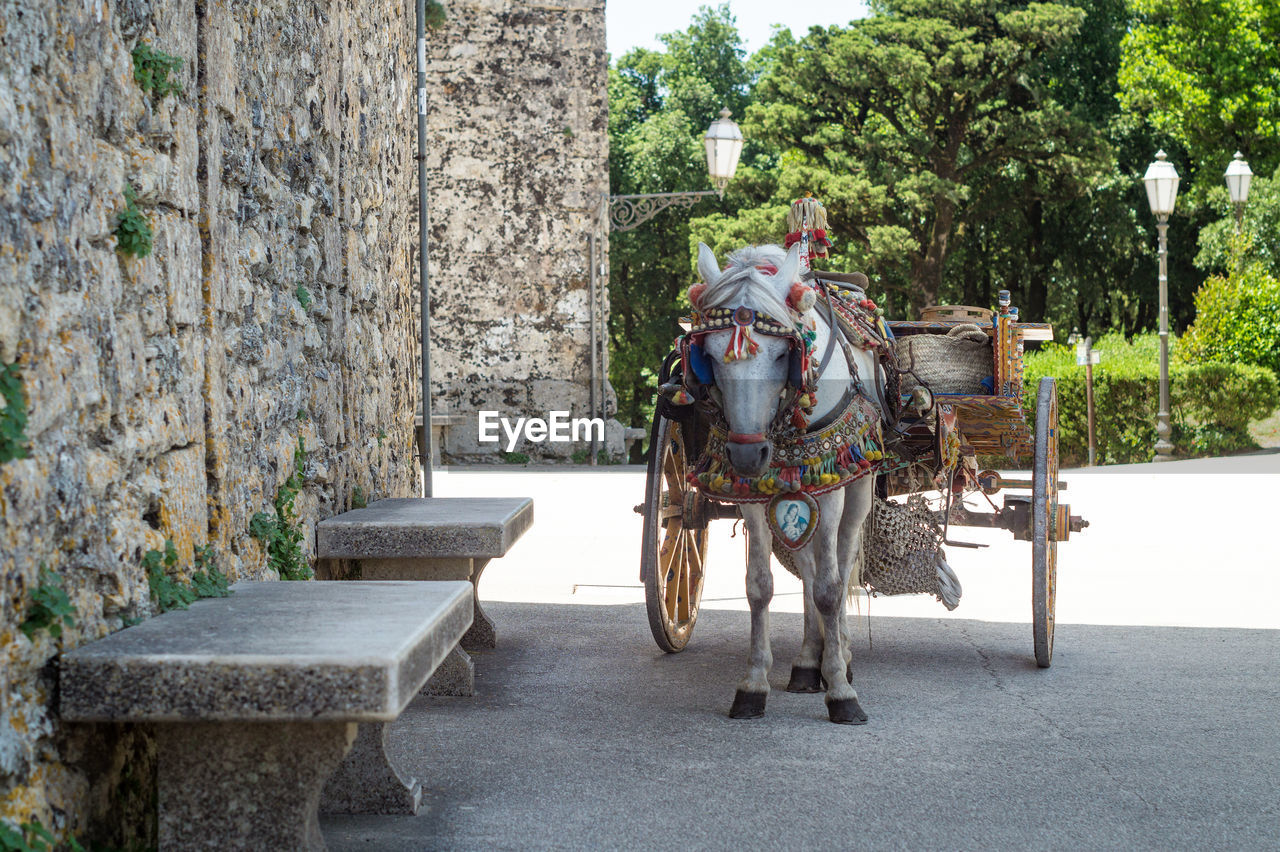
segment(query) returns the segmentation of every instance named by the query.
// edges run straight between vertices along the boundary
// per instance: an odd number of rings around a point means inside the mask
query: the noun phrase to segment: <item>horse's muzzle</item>
[[[727,455],[733,469],[739,476],[750,477],[760,476],[767,468],[772,456],[772,443],[760,435],[758,440],[737,440],[743,438],[755,439],[757,435],[740,435],[732,432],[726,444]]]

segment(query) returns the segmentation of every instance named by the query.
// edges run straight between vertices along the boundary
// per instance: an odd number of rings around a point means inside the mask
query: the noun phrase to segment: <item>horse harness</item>
[[[794,309],[784,322],[744,306],[695,310],[690,330],[676,341],[682,369],[681,382],[664,384],[659,390],[673,406],[693,406],[708,423],[708,437],[701,455],[688,474],[688,480],[709,498],[734,503],[765,502],[787,492],[814,496],[845,487],[883,465],[885,458],[882,411],[896,423],[898,396],[880,385],[878,372],[873,392],[864,385],[852,356],[854,347],[874,352],[887,375],[897,376],[890,333],[870,300],[857,288],[819,276],[812,284],[796,284],[788,304],[794,307],[807,289],[815,293],[814,305],[830,326],[828,341],[820,358],[815,356],[817,334],[815,322],[805,322],[803,312]],[[723,357],[725,362],[753,356],[758,348],[754,334],[786,338],[791,345],[787,390],[765,434],[730,433],[721,405],[704,339],[708,334],[725,330],[733,332]],[[833,358],[837,344],[845,355],[852,378],[839,403],[819,421],[811,420],[817,399],[816,382]],[[774,449],[769,467],[759,477],[741,477],[734,471],[726,453],[728,443],[757,443],[771,440]],[[870,393],[876,393],[882,407],[878,410]]]

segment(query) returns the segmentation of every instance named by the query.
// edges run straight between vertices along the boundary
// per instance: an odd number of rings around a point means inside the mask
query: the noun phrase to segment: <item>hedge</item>
[[[1225,363],[1185,364],[1170,359],[1171,422],[1176,456],[1186,458],[1219,455],[1256,447],[1246,428],[1250,421],[1265,418],[1280,407],[1280,389],[1274,372],[1257,366]],[[1094,348],[1101,353],[1101,363],[1094,367],[1095,437],[1098,464],[1149,462],[1154,454],[1159,396],[1158,336],[1152,334],[1135,338],[1131,344],[1118,335],[1102,338]],[[1040,351],[1027,353],[1025,360],[1024,405],[1029,421],[1034,424],[1036,394],[1040,377],[1056,376],[1058,387],[1059,454],[1063,467],[1087,463],[1088,438],[1085,367],[1075,365],[1074,347],[1050,344]]]

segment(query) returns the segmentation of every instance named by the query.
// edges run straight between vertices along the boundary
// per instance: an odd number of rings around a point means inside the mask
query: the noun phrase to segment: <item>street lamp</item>
[[[719,118],[710,125],[704,139],[708,171],[718,192],[721,196],[729,181],[735,173],[744,143],[743,137],[739,127],[730,117],[731,113],[726,107],[719,112]]]
[[[1167,229],[1168,219],[1174,208],[1180,179],[1173,165],[1167,162],[1165,152],[1161,150],[1156,153],[1156,161],[1150,164],[1143,178],[1152,215],[1156,215],[1159,239],[1159,274],[1158,278],[1159,304],[1160,374],[1159,383],[1159,404],[1155,461],[1167,461],[1172,459],[1172,450],[1169,403],[1168,360]]]
[[[714,195],[722,198],[725,189],[735,173],[745,141],[737,123],[732,120],[730,111],[724,107],[708,128],[704,140],[708,172],[715,189],[700,191],[619,195],[603,194],[603,213],[607,213],[607,227],[610,232],[624,232],[634,229],[670,207],[688,209],[704,197]],[[603,287],[598,286],[598,277],[603,275],[603,262],[598,260],[597,235],[593,230],[590,243],[590,291],[589,306],[591,347],[590,360],[591,382],[589,390],[589,404],[592,418],[604,414],[604,380],[608,374],[607,341],[604,325]],[[590,462],[596,465],[597,449],[593,433]]]
[[[704,136],[708,173],[716,189],[700,191],[627,195],[607,195],[609,231],[622,232],[631,230],[648,221],[667,208],[674,206],[687,209],[704,197],[712,195],[722,196],[728,183],[735,173],[744,143],[740,127],[730,118],[731,112],[726,108],[720,111],[720,117],[712,122]]]
[[[1236,229],[1237,235],[1241,232],[1243,209],[1247,199],[1253,174],[1241,152],[1237,151],[1234,156],[1233,160],[1228,166],[1224,175],[1231,201],[1235,207]]]

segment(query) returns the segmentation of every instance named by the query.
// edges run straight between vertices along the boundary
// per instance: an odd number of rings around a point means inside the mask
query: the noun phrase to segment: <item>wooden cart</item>
[[[1059,500],[1057,400],[1055,379],[1042,378],[1037,389],[1034,429],[1022,405],[1024,341],[1053,339],[1049,324],[1019,323],[1004,291],[998,312],[949,305],[928,310],[920,321],[889,322],[894,335],[944,334],[959,324],[976,324],[988,334],[993,351],[992,394],[935,394],[927,416],[902,420],[897,427],[911,462],[877,478],[877,493],[884,498],[933,488],[940,471],[944,471],[954,496],[937,519],[948,526],[981,526],[1007,529],[1018,539],[1031,541],[1033,647],[1038,666],[1049,667],[1053,650],[1057,544],[1088,525]],[[739,517],[738,506],[709,499],[687,483],[686,474],[701,454],[708,428],[693,406],[671,406],[660,397],[652,427],[645,502],[635,508],[644,518],[641,563],[649,621],[656,643],[666,652],[678,652],[688,644],[697,618],[704,580],[710,521]],[[978,456],[1030,459],[1029,477],[1009,477],[978,467]],[[969,510],[961,498],[966,494],[994,495],[1003,490],[1018,492],[1004,496],[1003,506],[987,512]],[[673,352],[660,369],[660,385],[679,380],[679,360]],[[949,468],[943,461],[955,455],[957,442],[959,463]]]

